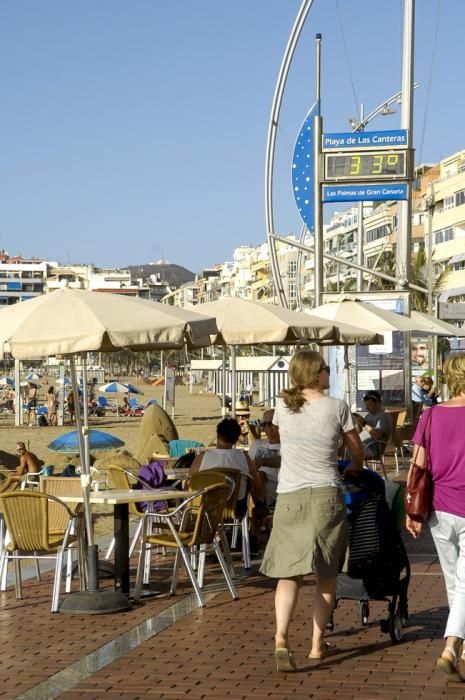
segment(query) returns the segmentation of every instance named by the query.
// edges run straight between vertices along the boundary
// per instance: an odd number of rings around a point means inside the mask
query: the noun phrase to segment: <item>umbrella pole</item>
[[[222,374],[222,416],[223,418],[227,415],[226,398],[226,356],[227,358],[226,351],[226,346],[222,345],[222,366],[221,370]]]
[[[83,491],[84,507],[86,530],[89,548],[94,544],[92,521],[90,503],[90,474],[88,456],[86,453],[86,449],[81,419],[79,395],[77,379],[74,356],[70,355],[70,366],[75,408],[75,418],[79,448],[81,467],[81,483]]]
[[[230,351],[230,359],[231,367],[230,365],[231,377],[231,388],[232,410],[232,417],[236,419],[236,347],[232,344]]]
[[[97,614],[121,612],[129,609],[131,605],[127,598],[119,591],[105,590],[99,591],[98,550],[98,545],[94,543],[93,530],[90,506],[90,485],[91,481],[89,463],[87,416],[87,410],[84,406],[84,414],[85,428],[82,427],[80,412],[79,396],[74,357],[70,355],[70,365],[75,405],[75,415],[81,463],[81,468],[85,470],[81,477],[81,482],[83,494],[86,530],[88,541],[88,552],[87,556],[88,570],[88,590],[71,593],[64,598],[60,605],[60,612],[75,614]],[[85,373],[85,359],[83,359],[83,385]],[[85,442],[83,433],[87,433]]]
[[[350,408],[350,371],[349,354],[348,345],[344,345],[344,390],[346,402]]]

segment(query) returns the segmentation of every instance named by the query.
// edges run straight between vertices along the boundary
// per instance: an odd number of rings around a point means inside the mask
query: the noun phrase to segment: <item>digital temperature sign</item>
[[[342,181],[353,182],[367,180],[408,180],[407,150],[389,151],[385,150],[369,151],[362,150],[343,153],[324,153],[325,171],[325,182]]]

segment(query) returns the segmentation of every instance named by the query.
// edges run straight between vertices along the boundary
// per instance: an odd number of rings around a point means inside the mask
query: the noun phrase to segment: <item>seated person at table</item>
[[[365,457],[372,459],[378,459],[384,451],[384,445],[387,441],[392,428],[392,419],[390,415],[384,411],[381,400],[381,396],[379,392],[373,390],[366,393],[363,398],[368,413],[363,417],[357,416],[355,420],[355,424],[364,448]]]
[[[266,439],[255,439],[251,444],[249,448],[249,456],[257,469],[264,486],[266,505],[270,506],[274,505],[276,498],[276,492],[278,481],[279,468],[281,463],[280,448],[280,438],[278,426],[273,424],[274,409],[268,409],[264,412],[261,424],[266,435]]]
[[[28,473],[32,474],[37,473],[41,470],[41,464],[36,455],[27,450],[24,442],[17,442],[17,451],[20,459],[20,463],[16,470],[9,476],[5,479],[0,488],[0,494],[8,490],[14,485],[22,481],[25,474]]]
[[[241,481],[238,500],[238,517],[244,515],[247,505],[248,474],[252,477],[253,481],[252,493],[261,492],[261,483],[256,469],[249,457],[243,450],[234,449],[241,434],[241,429],[237,420],[233,418],[224,418],[217,426],[216,430],[217,438],[217,447],[200,453],[195,458],[191,467],[191,473],[211,469],[231,468],[240,470],[244,475]]]
[[[260,520],[258,516],[259,509],[264,509],[263,490],[259,475],[254,464],[243,450],[234,448],[241,435],[241,429],[237,420],[233,418],[224,418],[217,426],[216,430],[217,436],[217,447],[196,455],[191,467],[191,474],[202,470],[227,468],[240,470],[243,475],[240,486],[236,511],[236,515],[240,518],[245,515],[248,505],[248,491],[249,485],[247,475],[252,477],[252,483],[251,494],[255,504],[254,510],[257,514],[252,516],[250,545],[252,553],[256,551],[258,544]]]

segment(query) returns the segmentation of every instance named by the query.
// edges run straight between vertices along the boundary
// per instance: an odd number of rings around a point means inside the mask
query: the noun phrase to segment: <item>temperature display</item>
[[[325,181],[337,181],[378,180],[382,179],[397,180],[407,180],[407,151],[376,151],[370,152],[362,151],[342,154],[325,153]]]

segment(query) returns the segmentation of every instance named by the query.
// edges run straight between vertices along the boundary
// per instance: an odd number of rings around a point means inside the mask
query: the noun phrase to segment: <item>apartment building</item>
[[[8,305],[38,296],[43,293],[46,285],[48,270],[48,264],[44,261],[40,261],[36,259],[26,259],[19,256],[11,257],[3,250],[0,260],[0,305]]]
[[[46,282],[46,291],[52,291],[66,285],[71,288],[84,289],[129,295],[130,296],[143,296],[140,292],[138,285],[132,283],[130,270],[125,269],[109,268],[102,268],[91,265],[65,265],[49,264],[49,269]]]
[[[449,271],[440,298],[440,302],[465,302],[465,149],[464,149],[440,161],[439,166],[439,176],[431,182],[428,191],[428,202],[431,206],[432,222],[431,221],[434,271],[436,276],[442,272],[446,267]],[[429,224],[425,216],[425,244],[428,249],[429,243]]]

